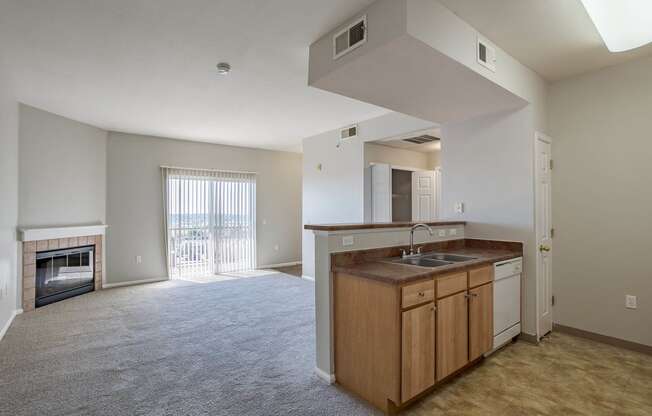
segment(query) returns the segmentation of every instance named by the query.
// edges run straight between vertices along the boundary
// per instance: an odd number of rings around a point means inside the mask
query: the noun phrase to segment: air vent
[[[333,59],[337,59],[365,43],[367,38],[367,32],[366,15],[356,20],[340,31],[333,36]]]
[[[402,140],[413,144],[421,144],[428,143],[436,141],[439,141],[440,139],[434,136],[430,135],[423,135],[419,136],[405,139]]]
[[[477,40],[477,60],[479,64],[490,70],[494,72],[496,71],[496,51],[494,47],[490,46],[488,42],[483,39],[479,38]]]
[[[358,126],[356,125],[352,125],[341,130],[340,135],[340,140],[342,141],[351,139],[357,137],[358,133]]]

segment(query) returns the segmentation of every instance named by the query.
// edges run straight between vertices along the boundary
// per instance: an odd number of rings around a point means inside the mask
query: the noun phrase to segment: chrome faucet
[[[420,254],[421,248],[422,247],[418,247],[416,254],[414,248],[414,231],[420,228],[425,228],[429,232],[430,236],[434,235],[432,228],[426,224],[418,223],[411,227],[410,234],[410,240],[409,253],[406,253],[403,249],[402,257],[407,257],[416,255]]]

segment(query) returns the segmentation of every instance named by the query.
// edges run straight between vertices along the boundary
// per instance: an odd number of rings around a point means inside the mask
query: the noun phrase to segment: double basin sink
[[[441,253],[426,253],[424,254],[391,260],[390,262],[425,267],[436,267],[448,265],[455,263],[468,261],[476,259],[475,257]]]

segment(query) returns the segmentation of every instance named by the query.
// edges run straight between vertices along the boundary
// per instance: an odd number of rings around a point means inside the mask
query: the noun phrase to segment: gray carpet
[[[318,415],[362,415],[377,414],[373,409],[335,387],[326,385],[314,375],[314,287],[311,282],[278,274],[268,276],[209,283],[175,281],[107,290],[77,297],[18,316],[0,344],[0,415],[7,415]]]

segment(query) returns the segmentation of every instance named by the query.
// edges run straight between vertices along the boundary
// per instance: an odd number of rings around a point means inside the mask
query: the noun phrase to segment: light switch
[[[354,243],[354,237],[352,236],[344,236],[342,239],[342,245],[345,246],[352,246]]]
[[[637,297],[635,296],[630,295],[626,295],[626,308],[631,309],[637,309]]]

